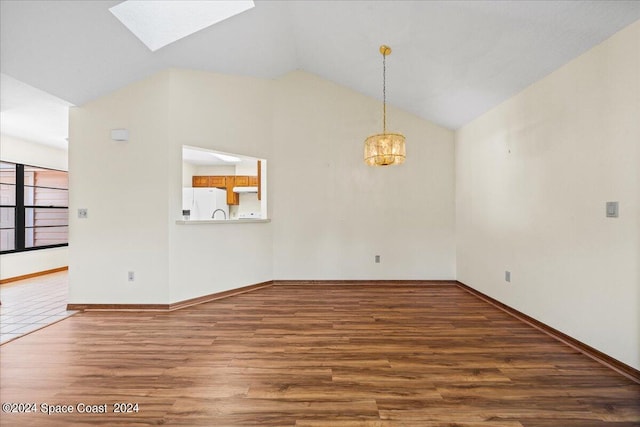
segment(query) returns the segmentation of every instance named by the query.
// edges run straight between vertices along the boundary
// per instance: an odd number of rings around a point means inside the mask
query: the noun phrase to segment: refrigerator
[[[182,207],[183,211],[190,210],[189,220],[206,220],[217,219],[215,220],[229,219],[229,207],[226,202],[226,191],[221,189],[213,188],[183,188]],[[213,216],[215,211],[215,218]]]

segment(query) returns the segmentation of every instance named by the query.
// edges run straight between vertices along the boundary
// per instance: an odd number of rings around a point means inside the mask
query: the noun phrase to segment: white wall
[[[182,187],[192,187],[192,178],[194,175],[198,175],[197,170],[197,166],[183,161],[182,166]]]
[[[271,224],[175,225],[180,218],[183,177],[182,146],[187,145],[268,158],[271,151],[271,84],[268,80],[249,79],[182,70],[168,70],[72,110],[70,119],[71,209],[89,208],[89,219],[71,219],[70,303],[165,304],[273,279]],[[128,143],[113,143],[108,132],[114,128],[127,128],[131,134]],[[127,271],[135,271],[135,282],[127,282]]]
[[[41,167],[62,170],[68,170],[67,151],[59,149],[2,134],[0,138],[0,160],[9,162],[26,164]],[[68,262],[68,247],[63,247],[0,255],[0,279],[6,279],[67,266]]]
[[[68,247],[60,247],[33,251],[4,254],[0,256],[0,279],[4,279],[13,278],[68,266]]]
[[[0,134],[0,159],[7,162],[20,163],[41,167],[67,171],[68,169],[68,155],[67,151],[3,134]]]
[[[73,213],[79,208],[88,208],[88,219],[79,219],[73,214],[70,219],[70,238],[69,303],[153,304],[169,302],[169,249],[168,222],[180,213],[180,203],[170,209],[170,190],[174,181],[181,188],[181,150],[174,154],[169,147],[169,72],[165,71],[80,107],[73,107],[70,112],[70,134],[69,153],[70,175],[70,208]],[[110,137],[110,129],[123,128],[130,130],[129,142],[113,142]],[[171,154],[178,165],[175,176],[169,175]],[[127,271],[135,271],[135,282],[127,282]]]
[[[640,369],[640,177],[638,173],[640,162],[640,22],[637,22],[458,131],[456,135],[457,247],[457,274],[459,280],[635,368]],[[605,217],[605,201],[620,201],[620,218],[614,219]],[[504,270],[511,270],[511,284],[504,282]]]
[[[195,175],[236,175],[236,166],[224,166],[220,165],[218,166],[195,166]]]
[[[224,152],[263,158],[269,158],[272,154],[271,130],[272,126],[272,82],[268,80],[224,75],[186,70],[171,70],[170,122],[169,147],[171,154],[169,173],[170,206],[175,207],[172,212],[172,219],[180,219],[180,172],[182,145],[187,145]],[[174,302],[266,281],[273,279],[272,261],[272,223],[243,224],[229,223],[190,225],[177,225],[172,220],[169,224],[170,244],[170,300]],[[198,168],[200,174],[204,168]]]
[[[409,141],[409,159],[401,168],[371,169],[362,163],[362,140],[380,128],[381,103],[305,73],[295,72],[277,81],[184,70],[169,70],[71,111],[71,208],[89,208],[88,220],[72,219],[70,282],[72,303],[170,303],[270,280],[294,278],[387,279],[454,279],[453,133],[395,109],[390,109],[390,125],[405,132]],[[262,194],[268,193],[271,223],[225,223],[190,225],[175,224],[181,217],[181,190],[184,182],[181,146],[186,145],[268,159],[263,164],[270,178]],[[108,136],[111,128],[128,128],[131,136],[129,143],[113,143]],[[335,150],[338,157],[315,153],[318,142]],[[129,270],[136,272],[135,283],[126,282]],[[374,254],[382,255],[382,264],[373,265]],[[378,234],[370,232],[372,226],[378,227]]]
[[[274,154],[269,176],[270,202],[273,207],[274,237],[274,271],[276,279],[455,279],[454,196],[454,155],[453,132],[394,108],[388,107],[388,130],[403,132],[407,139],[407,160],[402,166],[369,168],[363,161],[363,140],[371,134],[382,132],[381,102],[304,72],[293,72],[278,80],[274,122]],[[374,255],[381,255],[381,264],[374,264]]]

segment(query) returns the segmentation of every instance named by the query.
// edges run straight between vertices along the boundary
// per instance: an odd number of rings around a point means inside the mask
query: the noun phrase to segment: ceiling
[[[640,18],[640,1],[264,1],[256,0],[255,8],[152,52],[107,10],[120,1],[75,0],[15,1],[1,0],[0,5],[0,61],[1,73],[77,106],[169,67],[187,68],[267,78],[276,78],[293,70],[301,69],[381,100],[381,57],[377,48],[384,42],[394,49],[387,61],[388,103],[448,128],[457,129]],[[2,96],[3,130],[7,110],[13,104],[5,100],[5,80],[3,76]]]

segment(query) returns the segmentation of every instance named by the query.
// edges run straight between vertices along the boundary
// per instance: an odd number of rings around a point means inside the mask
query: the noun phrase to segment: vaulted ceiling
[[[448,128],[456,129],[538,80],[640,18],[640,1],[264,1],[256,0],[255,8],[152,52],[107,10],[120,1],[15,1],[1,0],[0,61],[2,73],[77,106],[171,66],[269,78],[275,78],[292,70],[301,69],[373,97],[381,98],[381,56],[377,48],[384,42],[394,49],[387,63],[387,82],[389,103]],[[3,112],[11,105],[3,101]]]

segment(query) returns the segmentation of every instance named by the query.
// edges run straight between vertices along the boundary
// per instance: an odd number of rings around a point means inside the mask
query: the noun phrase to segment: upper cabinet
[[[192,186],[195,187],[209,187],[210,185],[209,186],[210,181],[209,176],[193,176],[192,179]]]
[[[249,186],[249,176],[236,176],[235,179],[235,185],[233,186]]]
[[[214,187],[226,188],[226,184],[227,178],[226,176],[209,176],[209,186]]]
[[[192,176],[192,187],[213,187],[226,189],[227,193],[227,204],[232,205],[239,205],[239,194],[233,191],[233,187],[248,186],[260,186],[258,176]]]

